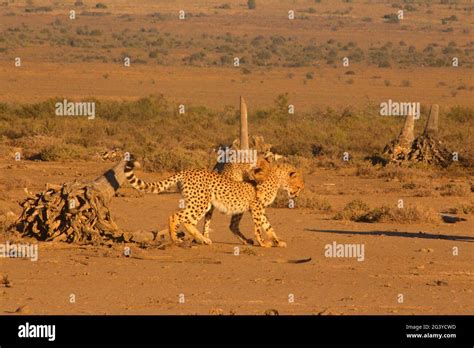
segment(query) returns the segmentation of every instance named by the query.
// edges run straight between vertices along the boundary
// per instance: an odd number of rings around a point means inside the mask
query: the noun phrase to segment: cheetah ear
[[[284,156],[271,152],[273,151],[268,151],[264,154],[264,158],[270,163],[275,162],[283,158],[284,158]]]
[[[258,168],[261,170],[267,170],[270,165],[271,161],[269,158],[265,157],[262,157],[257,159],[256,169]]]
[[[264,153],[262,158],[268,162],[269,163],[273,163],[275,160],[275,154],[273,152],[269,151],[268,151]]]
[[[291,171],[289,174],[290,178],[292,178],[296,177],[297,174],[296,171]]]
[[[251,170],[250,176],[258,183],[260,183],[266,180],[269,174],[270,168],[270,162],[265,158],[260,157],[257,160],[256,166]]]
[[[274,160],[277,161],[283,158],[284,156],[276,154],[274,154]]]

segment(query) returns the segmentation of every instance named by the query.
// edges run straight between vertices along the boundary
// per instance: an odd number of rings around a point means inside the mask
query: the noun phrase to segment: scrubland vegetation
[[[151,96],[134,101],[96,101],[96,118],[92,120],[79,116],[55,116],[55,103],[61,99],[53,99],[39,103],[19,105],[0,104],[0,143],[3,149],[18,149],[25,158],[45,161],[54,160],[89,160],[104,151],[116,148],[133,153],[144,160],[146,170],[168,170],[173,171],[196,166],[205,167],[215,160],[212,150],[221,145],[231,144],[238,136],[238,110],[230,106],[221,111],[211,110],[201,106],[187,106],[185,114],[179,114],[177,105],[171,105],[162,96]],[[288,96],[280,95],[275,100],[274,107],[256,111],[250,115],[251,134],[262,135],[273,146],[275,151],[307,166],[336,167],[358,163],[357,175],[370,176],[376,170],[372,163],[383,163],[383,158],[378,158],[384,146],[398,135],[404,118],[379,116],[377,107],[362,110],[347,108],[341,112],[330,109],[288,114]],[[474,141],[472,137],[474,126],[474,110],[462,107],[454,107],[440,115],[440,137],[451,150],[458,152],[461,160],[459,166],[469,166],[473,157]],[[422,108],[422,116],[418,123],[424,125],[426,110]],[[349,161],[342,161],[343,152],[349,153]],[[418,126],[418,131],[422,131],[422,126]]]

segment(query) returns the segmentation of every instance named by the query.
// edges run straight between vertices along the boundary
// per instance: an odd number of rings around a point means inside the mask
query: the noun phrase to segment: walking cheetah
[[[258,156],[256,166],[253,166],[249,163],[236,163],[228,162],[219,167],[216,165],[213,169],[223,176],[234,181],[243,182],[248,182],[255,186],[262,183],[267,180],[271,171],[271,163],[277,160],[275,155],[267,150],[267,153]],[[208,238],[211,231],[210,226],[214,208],[213,207],[206,213],[203,228],[203,235]],[[241,221],[243,214],[232,215],[230,227],[231,231],[238,230],[240,221]],[[253,242],[250,240],[241,240],[244,244]],[[265,207],[273,203],[273,200],[269,201]],[[278,192],[279,187],[275,188]],[[298,181],[296,179],[292,181]]]
[[[256,242],[263,247],[269,247],[274,246],[285,247],[286,243],[279,239],[271,226],[265,213],[265,206],[273,202],[280,187],[284,188],[288,193],[290,197],[296,197],[303,187],[303,181],[295,168],[287,164],[275,165],[266,181],[256,186],[246,182],[238,182],[216,173],[201,169],[188,170],[182,171],[162,181],[148,183],[136,177],[134,173],[134,168],[138,163],[130,160],[125,167],[125,175],[131,186],[138,190],[153,193],[160,193],[177,184],[186,202],[186,207],[172,215],[169,219],[169,232],[172,240],[178,243],[177,231],[180,224],[200,243],[212,244],[211,239],[201,234],[196,227],[197,223],[211,210],[215,208],[223,213],[232,214],[231,231],[245,244],[252,242],[241,233],[238,226],[242,215],[245,211],[250,211],[253,219]],[[261,235],[264,230],[270,240],[263,240]]]

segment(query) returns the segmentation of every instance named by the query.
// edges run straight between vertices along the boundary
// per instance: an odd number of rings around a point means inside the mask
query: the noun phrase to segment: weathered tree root
[[[416,138],[413,142],[410,147],[407,148],[399,145],[398,140],[394,140],[387,145],[384,149],[384,154],[388,155],[390,162],[398,163],[409,162],[425,163],[431,165],[446,167],[451,163],[452,154],[439,140],[429,135],[423,135]]]
[[[442,143],[437,137],[438,131],[438,119],[439,107],[435,103],[432,107],[424,132],[421,136],[414,138],[414,115],[408,115],[399,137],[385,146],[383,153],[388,157],[390,162],[400,164],[413,162],[445,167],[452,163],[452,154]]]
[[[19,204],[24,208],[16,224],[17,230],[24,236],[32,237],[44,241],[64,241],[70,243],[98,242],[103,241],[126,242],[130,240],[129,234],[122,232],[112,219],[108,204],[112,196],[124,181],[123,166],[122,162],[91,183],[83,183],[75,182],[58,185],[47,184],[44,191],[35,195],[30,193],[28,197]]]

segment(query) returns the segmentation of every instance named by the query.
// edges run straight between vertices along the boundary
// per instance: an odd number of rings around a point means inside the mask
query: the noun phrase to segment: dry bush
[[[474,202],[472,202],[468,204],[460,204],[452,208],[447,209],[446,212],[450,214],[474,214]]]
[[[436,171],[436,168],[433,168],[428,165],[421,163],[416,163],[412,164],[408,167],[391,163],[383,167],[382,166],[378,172],[377,177],[383,179],[387,181],[391,181],[396,180],[404,183],[413,182],[418,182],[421,180],[426,180],[435,177],[438,172],[440,171]]]
[[[337,213],[334,217],[334,219],[339,220],[347,220],[358,221],[370,211],[370,207],[362,200],[356,199],[346,204],[346,205],[342,211]]]
[[[317,165],[316,161],[312,158],[308,158],[300,156],[292,155],[287,157],[287,161],[294,166],[302,171],[310,174],[314,173],[318,166]]]
[[[178,114],[176,106],[170,105],[160,94],[133,101],[112,101],[96,100],[96,119],[88,120],[83,117],[55,117],[55,104],[60,99],[54,99],[32,104],[11,104],[0,103],[0,147],[20,148],[24,158],[38,159],[47,161],[64,160],[91,159],[95,154],[118,147],[125,152],[133,153],[140,160],[144,160],[146,170],[178,170],[191,167],[205,167],[210,150],[221,144],[231,144],[238,135],[238,110],[234,107],[228,107],[221,111],[217,111],[191,105],[186,108],[186,115]],[[286,156],[311,172],[318,167],[337,169],[359,163],[358,175],[370,177],[374,175],[387,180],[409,180],[414,176],[426,175],[426,168],[402,168],[390,165],[373,169],[361,159],[382,150],[388,140],[400,131],[400,121],[396,118],[373,117],[378,111],[370,107],[364,110],[348,109],[341,111],[331,109],[302,112],[289,117],[287,105],[291,102],[288,95],[279,95],[273,107],[252,112],[252,133],[261,135],[273,144],[275,152]],[[474,118],[471,108],[453,108],[443,116],[442,138],[461,154],[473,159],[474,140],[469,131]],[[349,152],[351,160],[347,162],[342,161],[343,152]],[[382,134],[387,136],[366,136],[369,134]],[[458,170],[466,170],[461,165]]]
[[[368,162],[364,162],[362,163],[357,163],[355,171],[355,175],[358,176],[366,178],[376,178],[381,167],[378,165],[375,166]]]
[[[378,174],[378,178],[385,179],[386,181],[390,181],[394,180],[403,181],[409,180],[413,178],[414,174],[413,172],[406,168],[401,167],[397,165],[389,164],[381,170]]]
[[[440,196],[457,196],[464,197],[469,195],[471,191],[470,186],[467,184],[461,184],[449,183],[442,186],[436,189],[440,191]]]
[[[3,234],[13,229],[16,219],[17,218],[14,213],[10,212],[5,212],[7,213],[0,214],[0,233]]]
[[[408,190],[412,192],[414,197],[428,197],[437,196],[436,191],[431,187],[424,181],[409,181],[401,185],[403,190]]]
[[[408,223],[418,223],[425,222],[432,223],[439,222],[440,220],[439,214],[438,214],[432,210],[423,207],[417,206],[410,206],[402,208],[396,208],[386,207],[378,208],[383,211],[374,215],[378,216],[380,222]]]
[[[55,144],[46,147],[42,149],[35,155],[30,157],[32,159],[37,159],[43,161],[55,161],[72,160],[85,159],[89,158],[87,151],[82,147],[77,145],[69,144]]]
[[[295,201],[294,208],[299,209],[307,209],[317,211],[322,211],[326,212],[332,210],[331,204],[325,199],[318,197],[318,195],[308,190],[303,190],[299,197]],[[272,207],[279,208],[289,208],[289,199],[287,193],[281,190],[280,190],[276,197]]]
[[[412,182],[408,182],[402,185],[402,187],[403,189],[412,190],[418,187],[418,185],[416,183]]]
[[[353,200],[346,205],[342,211],[337,213],[333,218],[337,220],[349,220],[357,222],[376,223],[392,222],[397,223],[410,223],[433,222],[439,221],[439,216],[431,210],[422,208],[417,206],[412,206],[401,208],[394,208],[386,206],[383,206],[372,209],[366,203],[361,200]]]
[[[415,190],[413,196],[416,197],[433,197],[437,196],[436,191],[431,190],[433,189],[422,188],[420,189]]]

